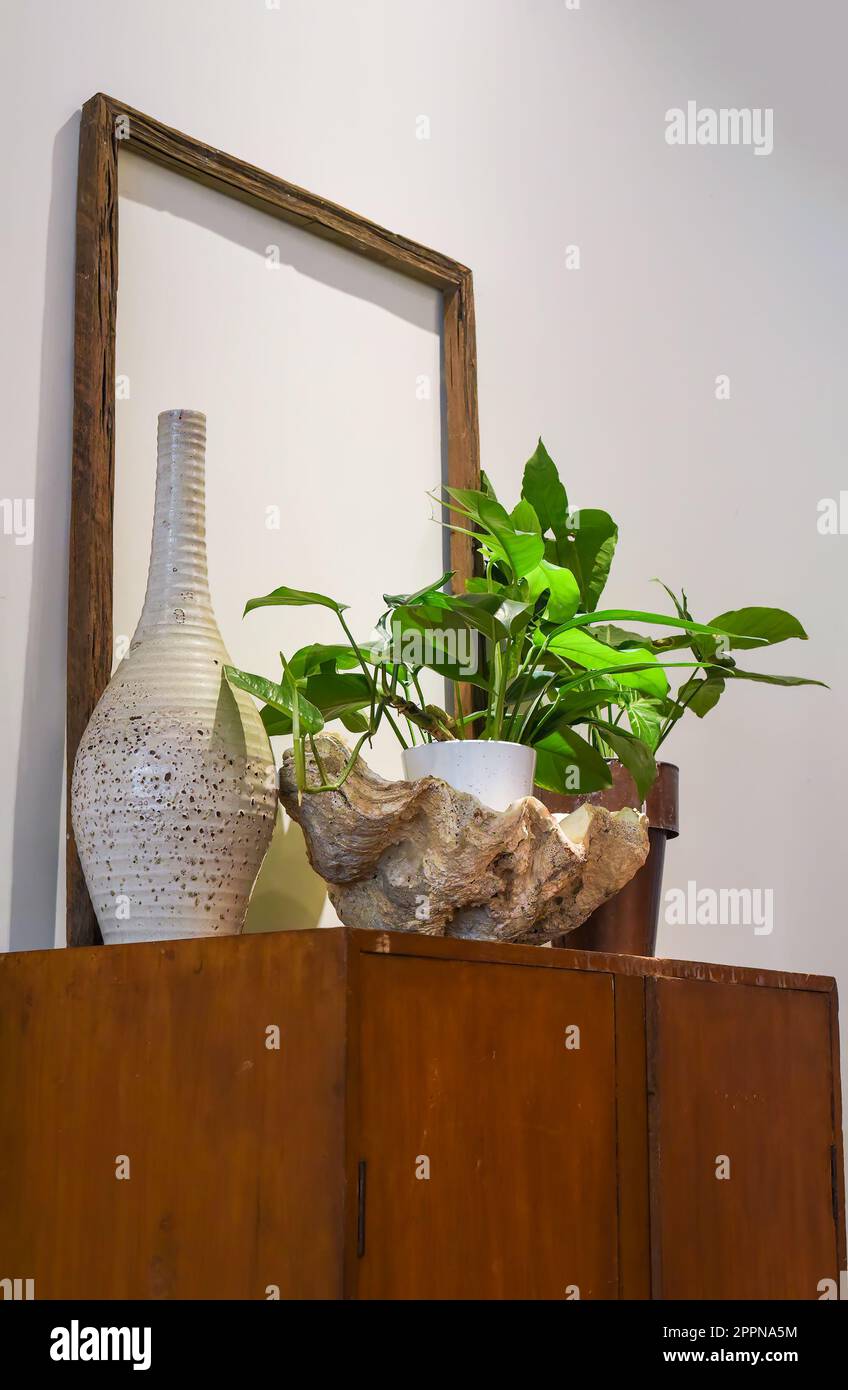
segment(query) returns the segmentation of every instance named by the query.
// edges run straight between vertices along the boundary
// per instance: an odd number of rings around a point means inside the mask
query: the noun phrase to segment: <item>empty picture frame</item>
[[[112,596],[117,293],[118,283],[118,159],[122,150],[134,153],[388,268],[439,290],[443,304],[442,345],[446,481],[459,488],[479,485],[475,328],[471,271],[458,262],[389,231],[341,207],[178,132],[106,95],[97,94],[83,106],[80,133],[76,238],[73,455],[69,567],[67,671],[67,752],[68,820],[66,887],[68,945],[95,945],[101,939],[74,844],[70,813],[70,785],[76,749],[95,705],[110,678],[113,657]],[[470,538],[450,533],[450,563],[458,586],[471,576],[473,563]]]

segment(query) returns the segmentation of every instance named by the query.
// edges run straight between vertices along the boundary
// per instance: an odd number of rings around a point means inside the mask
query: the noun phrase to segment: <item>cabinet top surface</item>
[[[415,933],[357,931],[341,928],[356,949],[362,952],[455,959],[492,963],[666,978],[679,978],[828,992],[836,989],[834,977],[802,973],[795,973],[716,963],[623,955],[562,948],[529,946],[425,936]]]
[[[302,948],[307,943],[326,951],[465,961],[482,964],[506,964],[529,967],[610,973],[619,975],[692,980],[824,992],[836,990],[833,977],[706,962],[675,960],[428,936],[415,933],[371,931],[341,927],[303,931],[288,931],[222,938],[200,938],[181,941],[102,946],[0,954],[0,972],[20,966],[28,972],[72,969],[85,963],[118,973],[132,972],[132,960],[160,956],[165,961],[195,963],[211,952],[284,953]]]

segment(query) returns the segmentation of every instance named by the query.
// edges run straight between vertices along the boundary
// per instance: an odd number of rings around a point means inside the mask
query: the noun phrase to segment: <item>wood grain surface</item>
[[[369,956],[362,968],[359,1067],[364,1078],[358,1152],[367,1165],[367,1220],[364,1258],[359,1262],[355,1296],[361,1299],[524,1299],[613,1298],[618,1295],[618,1263],[614,1008],[612,978],[602,974],[526,970],[508,965],[482,967],[467,962]],[[579,1028],[579,1047],[566,1047],[566,1028]]]
[[[645,1020],[645,979],[630,975],[614,975],[615,1031],[615,1094],[616,1098],[619,1297],[623,1299],[649,1299],[651,1295],[650,1225],[650,1185],[647,1110],[647,1066]]]
[[[283,1300],[341,1297],[344,1181],[344,935],[326,932],[19,954],[0,959],[0,1251],[3,1267],[35,1279],[35,1298],[184,1299],[264,1299],[275,1284]],[[280,1027],[280,1049],[267,1048],[269,1026]],[[122,1156],[129,1161],[129,1179],[116,1177]]]
[[[836,995],[831,978],[721,966],[339,929],[0,955],[0,1278],[35,1279],[35,1297],[264,1299],[275,1285],[282,1298],[555,1298],[797,1298],[819,1298],[818,1283],[846,1268]],[[716,1180],[716,1159],[730,1158],[730,1181]],[[566,1030],[577,1025],[581,1047],[566,1048]],[[269,1026],[280,1028],[280,1049],[267,1047]],[[429,1179],[414,1175],[423,1155],[431,1162]]]
[[[654,1297],[673,1299],[818,1299],[821,1279],[838,1279],[841,1224],[832,1189],[832,1152],[840,1137],[834,1132],[833,1101],[838,1082],[831,1069],[829,995],[810,991],[707,984],[683,979],[648,982],[650,1123]]]
[[[111,671],[113,646],[112,553],[114,475],[115,345],[117,289],[117,164],[111,117],[106,100],[98,96],[84,106],[80,128],[76,224],[73,435],[67,639],[67,777],[66,932],[68,945],[94,944],[102,940],[75,846],[70,810],[71,779],[77,746]]]

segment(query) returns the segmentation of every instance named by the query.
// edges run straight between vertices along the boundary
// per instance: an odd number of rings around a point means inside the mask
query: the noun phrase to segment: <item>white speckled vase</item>
[[[275,770],[269,741],[251,696],[232,690],[222,673],[229,659],[214,617],[207,578],[204,484],[206,421],[199,411],[173,410],[159,415],[156,496],[150,567],[143,611],[128,652],[97,705],[77,751],[72,782],[72,817],[77,849],[105,943],[238,934],[242,929],[251,891],[274,828],[277,802]]]

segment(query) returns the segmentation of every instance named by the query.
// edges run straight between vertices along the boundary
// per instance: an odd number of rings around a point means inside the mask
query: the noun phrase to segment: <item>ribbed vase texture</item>
[[[205,537],[205,415],[176,409],[159,415],[155,513],[147,591],[141,618],[127,654],[98,703],[79,746],[74,767],[71,805],[76,845],[104,940],[108,943],[238,934],[242,928],[251,891],[273,832],[277,801],[275,770],[269,741],[251,697],[230,687],[222,672],[229,659],[213,614],[208,584]]]

